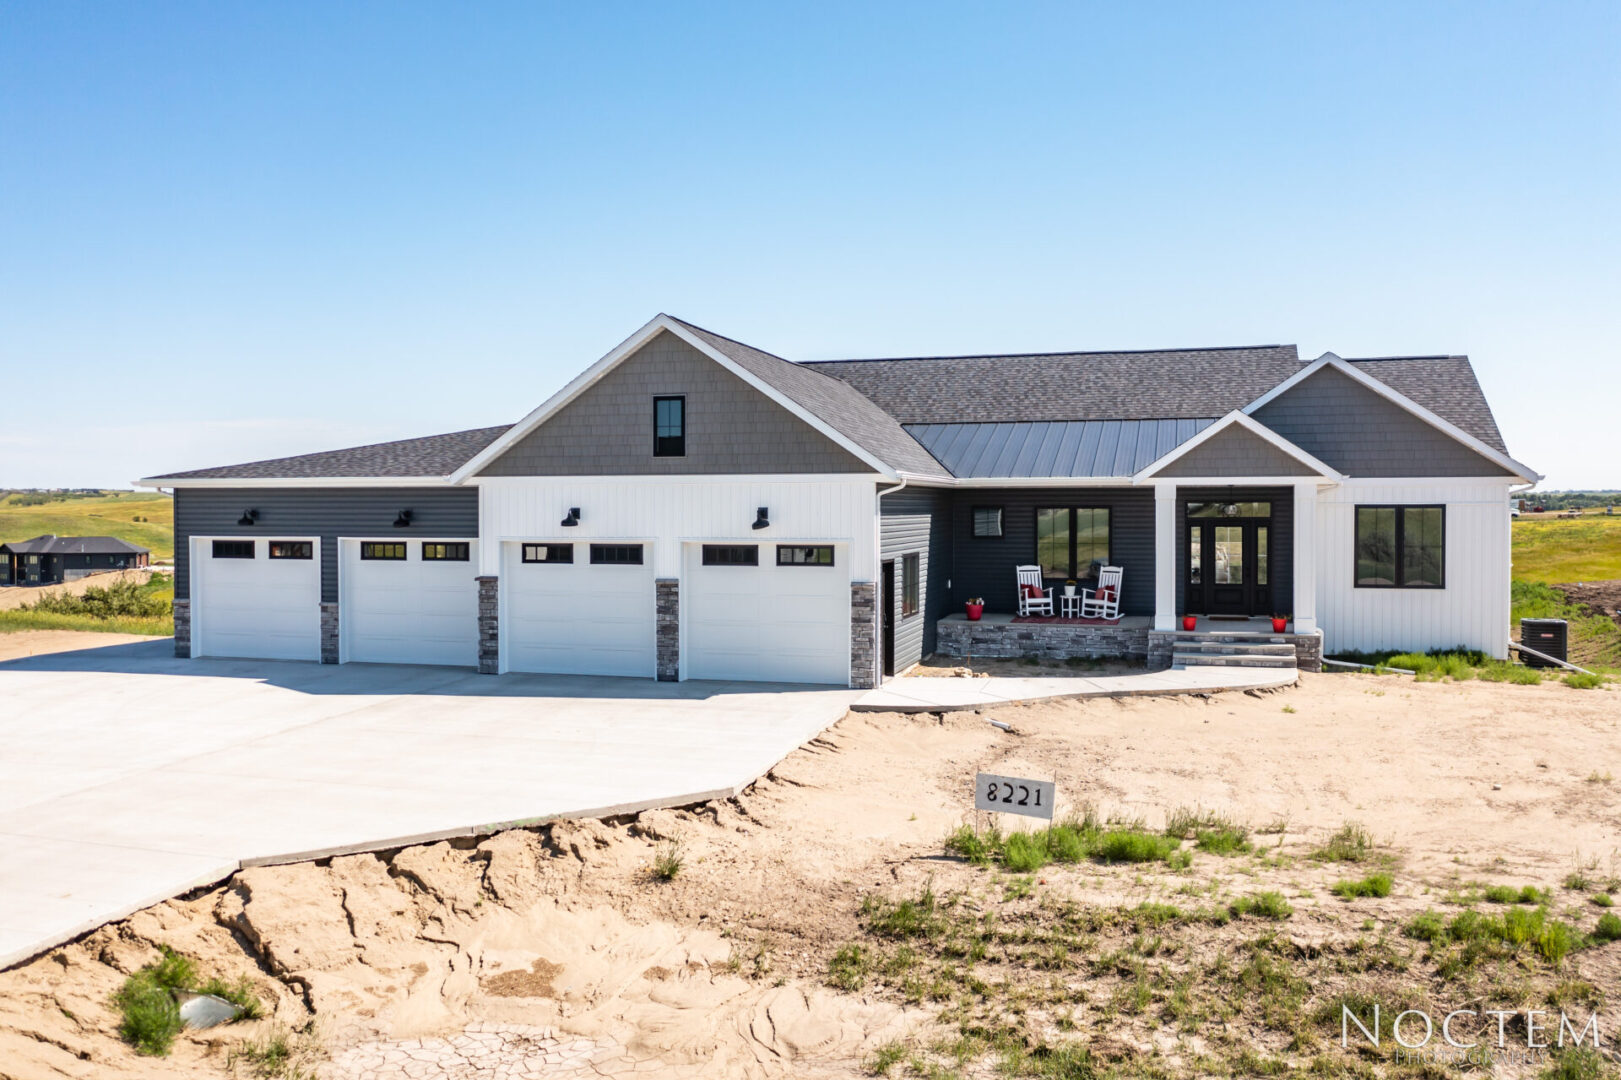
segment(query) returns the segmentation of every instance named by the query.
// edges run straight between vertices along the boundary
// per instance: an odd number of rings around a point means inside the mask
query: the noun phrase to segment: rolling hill
[[[169,496],[154,492],[129,492],[125,491],[82,497],[55,498],[38,505],[18,505],[27,498],[10,492],[0,501],[0,543],[27,539],[44,534],[64,536],[89,535],[113,536],[151,549],[153,561],[168,561],[173,559],[173,503]]]

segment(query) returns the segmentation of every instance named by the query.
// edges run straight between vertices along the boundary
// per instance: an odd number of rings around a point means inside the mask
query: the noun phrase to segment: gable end
[[[1165,477],[1232,477],[1313,476],[1318,475],[1314,469],[1237,423],[1222,430],[1159,470],[1154,475]]]
[[[1450,476],[1490,477],[1515,475],[1404,408],[1331,367],[1325,367],[1256,410],[1252,417],[1295,445],[1348,476]]]
[[[478,476],[752,474],[873,472],[871,467],[676,335],[663,330],[479,471]],[[686,445],[684,457],[653,457],[653,398],[663,396],[685,396]]]

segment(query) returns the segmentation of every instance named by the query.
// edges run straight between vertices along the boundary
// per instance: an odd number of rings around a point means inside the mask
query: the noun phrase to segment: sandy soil
[[[153,640],[151,635],[131,635],[97,632],[50,630],[25,630],[0,633],[0,661],[41,654],[65,652]]]
[[[276,1026],[312,1032],[295,1041],[319,1076],[337,1080],[432,1076],[837,1077],[859,1075],[878,1047],[898,1039],[920,1046],[947,1028],[932,1000],[867,986],[849,993],[828,986],[829,958],[862,932],[862,898],[914,896],[927,885],[1008,919],[1030,919],[1077,904],[1110,907],[1275,888],[1290,896],[1289,943],[1326,964],[1300,991],[1315,994],[1358,954],[1348,941],[1373,925],[1393,927],[1468,881],[1549,887],[1560,915],[1590,926],[1598,911],[1559,886],[1578,861],[1600,874],[1621,872],[1621,692],[1540,685],[1414,683],[1410,678],[1307,674],[1293,690],[1196,698],[1067,701],[993,711],[1015,729],[1005,733],[975,714],[853,714],[734,801],[607,822],[568,822],[484,839],[242,872],[224,886],[155,907],[0,976],[0,1077],[219,1077],[233,1047]],[[1057,779],[1061,814],[1084,804],[1158,825],[1174,807],[1201,804],[1252,824],[1265,851],[1240,861],[1198,852],[1191,867],[1053,865],[1013,890],[1014,879],[943,855],[941,839],[971,814],[972,777],[978,770]],[[139,1058],[118,1040],[108,998],[126,974],[152,959],[160,942],[197,958],[204,974],[252,978],[271,1018],[182,1036],[169,1059]],[[1347,869],[1304,857],[1347,819],[1365,821],[1386,850],[1398,884],[1389,898],[1346,904],[1326,891]],[[1116,1062],[1152,1052],[1169,1075],[1184,1075],[1203,1038],[1145,1018],[1133,1025],[1099,1005],[1112,1025],[1086,1037]],[[1078,1012],[1110,999],[1113,961],[1062,960],[1041,986],[1066,986]],[[1621,993],[1621,942],[1571,954],[1563,976]],[[1284,1037],[1228,1020],[1220,1037],[1286,1053]],[[1200,931],[1170,963],[1229,946],[1216,930]],[[649,867],[676,844],[683,863],[673,880],[657,881]],[[994,1060],[963,1075],[993,1075]]]
[[[152,567],[133,570],[113,571],[59,584],[35,587],[15,586],[0,588],[0,610],[10,609],[34,603],[44,595],[79,595],[91,587],[105,587],[119,581],[125,580],[142,583],[148,580],[153,572]]]

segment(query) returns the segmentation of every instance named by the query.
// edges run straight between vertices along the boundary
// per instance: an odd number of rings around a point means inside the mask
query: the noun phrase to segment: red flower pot
[[[1287,630],[1288,622],[1287,618],[1275,617],[1271,619],[1272,628],[1275,633],[1283,633]]]
[[[1191,615],[1183,616],[1182,623],[1183,629],[1190,632],[1196,630],[1197,618]]]
[[[984,608],[984,604],[965,604],[966,616],[969,621],[979,621],[982,616]]]

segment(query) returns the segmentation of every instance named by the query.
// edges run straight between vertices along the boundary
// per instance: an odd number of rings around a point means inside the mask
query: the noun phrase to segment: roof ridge
[[[1006,353],[956,354],[909,356],[838,358],[823,360],[796,362],[803,366],[822,364],[892,362],[931,360],[952,360],[1048,358],[1079,356],[1155,355],[1177,353],[1199,353],[1290,348],[1286,343],[1267,344],[1137,349],[1112,349]]]
[[[740,340],[696,324],[676,316],[664,313],[668,318],[685,326],[790,365],[797,369],[809,369],[812,364],[828,361],[794,361]],[[871,400],[858,389],[843,380],[819,371],[813,371],[816,375],[830,379],[839,385],[849,387],[866,400]]]
[[[1418,354],[1416,355],[1401,355],[1366,357],[1341,357],[1341,359],[1351,363],[1364,363],[1388,361],[1457,359],[1468,360],[1467,354]]]

